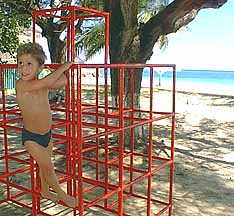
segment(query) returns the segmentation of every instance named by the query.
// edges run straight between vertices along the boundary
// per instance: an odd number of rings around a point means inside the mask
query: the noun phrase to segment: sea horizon
[[[197,93],[217,94],[220,95],[234,95],[234,71],[230,70],[211,70],[203,69],[205,70],[191,69],[181,69],[180,71],[176,71],[176,90],[181,91],[185,91]],[[155,86],[166,89],[172,89],[172,71],[159,72],[155,71],[154,78],[153,82]],[[142,81],[142,87],[147,87],[149,82],[149,70],[144,70]]]
[[[202,70],[194,69],[182,69],[176,71],[176,91],[183,91],[195,93],[201,93],[210,94],[234,96],[234,71],[230,70],[216,70],[200,69]],[[164,89],[168,90],[172,89],[173,79],[172,81],[173,74],[172,69],[164,68],[156,68],[156,66],[153,70],[153,87],[156,88]],[[142,77],[142,81],[141,86],[145,88],[149,87],[150,79],[150,73],[149,68],[145,67],[143,71]],[[99,74],[100,79],[98,84],[103,85],[104,79],[103,81],[104,74],[103,69],[100,69]],[[95,84],[95,79],[89,78],[81,82],[87,84]],[[108,83],[110,83],[110,70],[108,73]]]
[[[201,93],[223,95],[230,95],[234,96],[234,70],[226,70],[192,69],[182,69],[176,71],[176,90],[180,91],[184,91],[197,93]],[[166,68],[156,68],[156,66],[153,70],[153,88],[172,89],[172,80],[173,74],[172,69]],[[83,67],[84,71],[84,75],[87,71],[87,76],[82,78],[82,84],[95,85],[96,81],[95,76],[92,71],[90,71]],[[8,71],[6,75],[6,80],[5,87],[14,88],[14,83],[17,78],[16,71],[12,72]],[[149,68],[145,67],[143,72],[141,87],[149,87],[150,80],[150,73]],[[99,71],[99,85],[103,85],[104,81],[103,77],[104,75],[102,67]],[[110,72],[108,72],[108,84],[110,84]]]

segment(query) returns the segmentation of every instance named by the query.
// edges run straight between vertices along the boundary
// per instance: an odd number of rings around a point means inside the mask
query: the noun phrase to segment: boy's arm
[[[59,77],[59,79],[54,82],[50,87],[49,85],[49,89],[56,89],[61,88],[67,85],[67,79],[64,73]]]
[[[59,85],[61,87],[60,85],[63,84],[67,84],[63,81],[66,81],[62,78],[66,78],[64,74],[63,73],[70,68],[72,64],[71,62],[67,62],[62,65],[47,76],[42,79],[38,80],[34,80],[28,81],[19,80],[17,84],[21,91],[31,91],[43,88],[54,88]],[[57,81],[57,85],[56,83]]]
[[[67,85],[67,78],[65,74],[63,73],[50,87],[49,85],[49,89],[56,89],[61,88]],[[52,74],[56,69],[50,68],[49,66],[45,67],[51,71]]]

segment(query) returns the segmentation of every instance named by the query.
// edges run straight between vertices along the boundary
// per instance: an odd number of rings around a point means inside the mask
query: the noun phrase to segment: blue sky
[[[228,0],[228,2],[222,7],[218,9],[204,9],[199,12],[197,16],[188,26],[189,30],[185,29],[169,35],[169,45],[165,51],[159,50],[158,46],[156,43],[153,55],[148,63],[171,63],[176,64],[178,69],[202,69],[225,70],[234,70],[234,23],[233,25],[234,17],[234,0]]]
[[[234,0],[229,0],[225,5],[218,9],[204,9],[200,11],[195,19],[188,25],[188,29],[180,30],[176,33],[168,35],[169,40],[169,44],[165,51],[159,50],[157,43],[154,48],[154,53],[150,60],[146,63],[164,64],[176,64],[177,70],[186,69],[225,70],[229,70],[234,71]],[[101,52],[85,63],[103,63],[103,52]]]

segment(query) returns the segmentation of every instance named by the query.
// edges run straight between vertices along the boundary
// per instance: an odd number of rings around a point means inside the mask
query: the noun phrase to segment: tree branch
[[[228,0],[175,0],[163,10],[158,13],[153,17],[145,24],[141,26],[140,31],[141,47],[142,61],[145,62],[150,59],[152,55],[152,51],[155,44],[158,40],[161,35],[166,35],[175,32],[192,21],[200,10],[206,8],[218,8],[224,5]]]

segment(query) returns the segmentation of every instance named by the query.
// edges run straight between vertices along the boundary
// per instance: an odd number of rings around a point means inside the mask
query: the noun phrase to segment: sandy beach
[[[176,92],[176,124],[175,157],[175,173],[173,203],[173,216],[233,216],[234,212],[234,136],[233,127],[234,129],[234,96],[205,94],[188,92]],[[169,92],[165,90],[160,90],[155,93],[155,102],[159,109],[166,110],[171,108],[171,97]],[[22,209],[13,205],[9,208],[8,204],[0,204],[1,216],[8,216],[16,213],[20,216],[25,214]],[[86,215],[101,216],[108,215],[98,211],[89,211]],[[147,214],[137,211],[137,206],[133,215],[142,216]],[[4,189],[0,186],[0,200]],[[15,144],[13,148],[18,148],[22,145]],[[144,93],[141,99],[144,104]],[[147,88],[141,91],[147,93]],[[0,129],[1,136],[2,138],[2,129]]]
[[[178,216],[232,216],[234,212],[234,134],[233,130],[234,124],[234,95],[229,95],[213,94],[178,91],[176,94],[176,129],[175,152],[175,174],[173,202],[174,200],[173,215]],[[155,96],[155,102],[158,108],[164,110],[171,110],[171,96],[168,90],[161,90]]]
[[[174,215],[179,216],[185,215],[202,216],[229,216],[233,215],[234,209],[234,135],[233,129],[234,125],[234,96],[225,96],[204,94],[184,93],[177,93],[176,98],[176,112],[177,110],[176,125],[175,175],[174,196]]]

